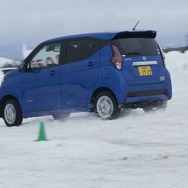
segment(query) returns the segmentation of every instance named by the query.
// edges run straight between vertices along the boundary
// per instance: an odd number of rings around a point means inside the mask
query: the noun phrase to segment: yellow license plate
[[[139,72],[140,76],[143,76],[152,75],[151,67],[149,66],[140,66],[142,67],[138,67]]]

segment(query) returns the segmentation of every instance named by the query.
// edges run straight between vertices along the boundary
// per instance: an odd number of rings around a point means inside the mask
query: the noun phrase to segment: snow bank
[[[11,59],[0,57],[0,68],[3,67],[7,67],[12,66],[10,67],[15,66],[19,66],[21,62],[20,61],[16,61]]]
[[[102,188],[137,188],[188,187],[188,166],[186,165],[188,160],[187,140],[188,130],[187,108],[188,104],[188,83],[187,79],[188,63],[188,51],[184,54],[177,52],[171,52],[166,54],[166,64],[171,74],[173,85],[173,98],[169,103],[168,108],[165,112],[161,112],[146,114],[140,109],[134,110],[126,117],[124,112],[118,120],[108,121],[103,121],[95,117],[95,115],[88,113],[82,113],[72,114],[69,121],[62,123],[55,121],[50,117],[31,118],[23,121],[25,122],[19,127],[8,128],[4,124],[3,120],[0,120],[0,187],[5,188],[52,188],[70,188],[74,187],[79,188]],[[46,130],[46,135],[49,141],[41,142],[35,142],[38,136],[39,125],[40,121],[44,121]]]

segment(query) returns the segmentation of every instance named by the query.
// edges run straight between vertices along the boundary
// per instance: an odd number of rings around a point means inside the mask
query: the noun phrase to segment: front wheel
[[[22,113],[19,103],[14,99],[10,99],[6,101],[3,107],[3,117],[5,124],[9,127],[14,126],[18,126],[22,123],[23,117],[22,118]]]
[[[99,93],[96,98],[94,102],[94,108],[95,112],[97,112],[101,118],[106,119],[114,119],[118,118],[118,117],[120,113],[120,108],[118,108],[118,104],[114,96],[111,94],[107,92],[101,92],[103,93]]]

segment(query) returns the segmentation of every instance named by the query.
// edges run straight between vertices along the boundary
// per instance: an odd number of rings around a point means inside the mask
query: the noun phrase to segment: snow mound
[[[0,57],[0,68],[5,67],[15,67],[19,66],[21,62],[19,61],[17,61],[10,59],[2,57]]]

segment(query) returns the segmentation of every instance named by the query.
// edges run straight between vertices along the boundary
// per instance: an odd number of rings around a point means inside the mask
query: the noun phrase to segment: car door
[[[82,111],[86,110],[88,107],[88,96],[91,89],[98,82],[98,78],[100,66],[100,55],[98,43],[98,40],[93,38],[81,38],[75,39],[67,40],[66,45],[66,63],[62,67],[61,85],[63,102],[63,107],[68,110],[72,109],[71,111],[77,110]]]
[[[60,85],[60,70],[61,68],[59,60],[61,48],[61,42],[57,42],[55,43],[45,44],[41,46],[34,56],[30,58],[30,59],[27,63],[27,71],[22,73],[22,80],[21,84],[23,95],[23,104],[26,112],[41,111],[57,109],[61,108],[62,100]]]

